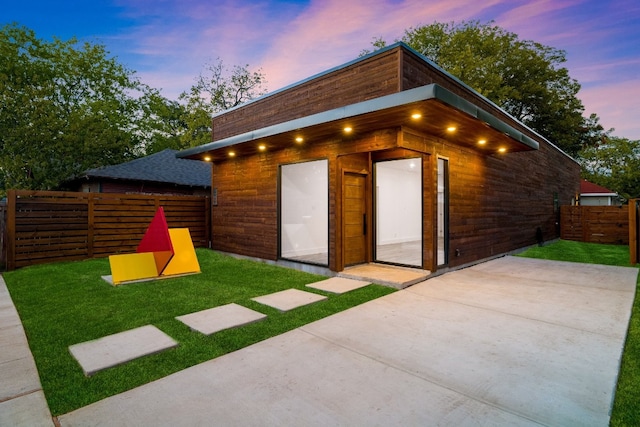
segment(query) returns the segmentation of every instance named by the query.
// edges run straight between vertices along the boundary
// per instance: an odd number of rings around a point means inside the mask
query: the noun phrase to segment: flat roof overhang
[[[231,151],[237,156],[245,156],[260,152],[259,145],[265,146],[266,151],[294,146],[298,137],[303,138],[304,144],[311,144],[315,141],[344,137],[344,127],[352,127],[351,138],[363,133],[403,126],[491,155],[500,152],[511,152],[536,150],[540,147],[537,141],[491,114],[437,84],[432,84],[416,88],[273,125],[181,151],[176,156],[197,160],[217,161],[228,158]],[[420,118],[413,118],[413,114],[419,114]],[[449,131],[450,127],[455,127],[455,131]]]

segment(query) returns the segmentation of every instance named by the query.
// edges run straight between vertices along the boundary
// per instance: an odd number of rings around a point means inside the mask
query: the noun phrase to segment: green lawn
[[[634,302],[630,324],[624,349],[621,366],[611,419],[610,426],[640,426],[640,298],[637,294]],[[630,266],[629,250],[628,246],[595,244],[567,241],[559,241],[546,246],[532,248],[519,255],[534,258],[622,266]]]
[[[52,414],[56,416],[162,377],[196,364],[206,361],[394,291],[387,287],[372,285],[340,295],[329,294],[305,288],[306,284],[325,279],[321,276],[226,256],[201,248],[197,252],[202,274],[114,287],[102,280],[100,276],[110,274],[108,259],[100,259],[33,266],[2,274],[20,314]],[[180,343],[178,347],[158,354],[141,358],[123,365],[105,370],[87,378],[69,352],[68,346],[149,324],[154,325]],[[208,337],[192,331],[174,317],[234,302],[268,315],[265,320],[238,328],[219,332]],[[283,313],[252,301],[251,298],[283,290],[295,288],[327,295],[327,300]]]

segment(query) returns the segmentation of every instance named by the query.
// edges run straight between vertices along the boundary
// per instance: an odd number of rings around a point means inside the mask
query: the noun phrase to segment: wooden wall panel
[[[368,152],[374,151],[374,158],[383,159],[385,153],[399,143],[406,148],[393,155],[407,155],[407,148],[423,154],[425,189],[425,268],[433,268],[435,243],[435,159],[439,156],[449,159],[450,185],[450,266],[461,265],[535,244],[537,227],[541,228],[545,241],[559,237],[560,205],[570,205],[579,187],[579,165],[553,147],[542,145],[540,150],[502,155],[486,156],[476,151],[406,129],[398,135],[396,128],[347,141],[331,141],[302,148],[292,148],[276,152],[219,162],[214,167],[213,187],[218,189],[218,206],[213,208],[213,249],[273,260],[278,258],[278,223],[277,212],[278,164],[329,158],[330,190],[330,268],[342,270],[340,247],[340,178],[342,169],[369,169]]]
[[[331,269],[341,268],[341,254],[336,249],[337,241],[340,237],[340,209],[341,167],[369,171],[368,151],[392,148],[396,143],[397,130],[393,129],[369,133],[358,138],[330,140],[252,156],[239,157],[215,163],[213,169],[212,186],[218,195],[218,205],[212,207],[212,249],[276,261],[278,257],[278,180],[279,166],[284,164],[323,159],[329,159],[329,240],[330,254],[329,265]],[[338,156],[344,156],[343,162],[339,167]]]
[[[416,133],[406,130],[402,140],[404,145],[424,149],[435,157],[440,156],[449,159],[450,198],[449,203],[449,266],[457,266],[525,247],[536,243],[536,229],[540,227],[546,240],[559,237],[560,205],[569,205],[579,187],[579,165],[562,153],[545,144],[540,150],[502,155],[484,156],[474,151],[426,135],[421,142]],[[435,195],[432,199],[434,213],[436,200]],[[435,180],[435,166],[431,178]],[[557,194],[557,204],[553,201]]]
[[[213,118],[213,141],[219,140],[235,135],[317,113],[394,93],[399,91],[399,50],[392,50],[385,54],[310,80],[291,88],[282,90]]]

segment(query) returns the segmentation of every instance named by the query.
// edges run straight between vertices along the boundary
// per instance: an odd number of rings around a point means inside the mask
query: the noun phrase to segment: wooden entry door
[[[367,261],[367,244],[366,175],[357,173],[345,172],[343,176],[343,241],[344,265],[346,266],[363,263]]]

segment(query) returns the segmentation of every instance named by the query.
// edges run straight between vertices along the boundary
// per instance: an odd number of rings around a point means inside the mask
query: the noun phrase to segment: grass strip
[[[610,422],[611,426],[619,427],[640,425],[640,388],[637,384],[640,384],[640,299],[637,293],[637,287],[629,327],[623,352],[621,365]],[[628,246],[587,243],[560,240],[554,243],[540,247],[533,247],[520,254],[520,256],[543,259],[620,266],[631,266]],[[637,283],[640,284],[640,276]]]
[[[391,288],[372,284],[339,296],[304,287],[326,277],[251,261],[237,259],[204,249],[197,249],[202,274],[113,287],[100,278],[110,273],[108,259],[99,259],[32,266],[2,274],[22,320],[51,412],[56,416],[163,377],[196,364],[212,359],[392,292]],[[100,372],[87,379],[67,348],[71,345],[87,341],[149,324],[154,325],[180,343],[177,348],[142,358]],[[266,320],[207,336],[192,331],[174,317],[234,302],[268,315]],[[250,299],[290,288],[294,288],[329,296],[327,300],[283,313],[255,302]]]

